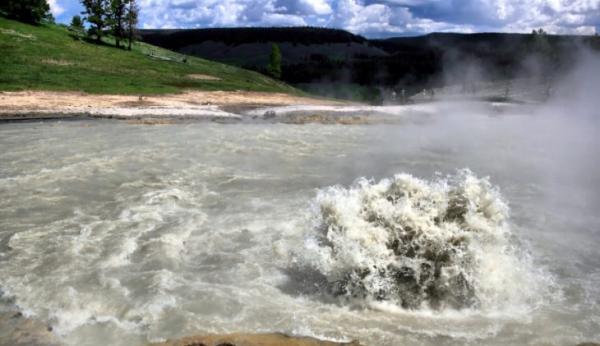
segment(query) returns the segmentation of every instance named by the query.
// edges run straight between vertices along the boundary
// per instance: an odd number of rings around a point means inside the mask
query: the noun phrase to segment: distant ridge
[[[368,40],[363,37],[343,30],[337,29],[310,27],[254,27],[250,28],[218,28],[196,29],[162,29],[139,30],[139,34],[146,42],[170,49],[177,49],[187,45],[191,42],[198,43],[209,41],[222,42],[228,45],[238,45],[246,43],[291,42],[298,44],[352,43],[364,43]]]
[[[302,89],[322,95],[379,103],[393,95],[410,95],[420,93],[425,89],[437,88],[449,85],[460,85],[463,90],[476,90],[475,82],[482,81],[502,83],[515,78],[532,78],[542,79],[541,83],[548,84],[553,75],[571,67],[582,47],[600,50],[600,38],[596,36],[569,36],[538,34],[500,33],[433,33],[420,36],[395,37],[382,39],[368,39],[343,30],[309,27],[270,28],[233,28],[211,29],[141,30],[139,34],[145,42],[187,54],[218,61],[265,73],[273,43],[277,43],[282,53],[282,80]]]

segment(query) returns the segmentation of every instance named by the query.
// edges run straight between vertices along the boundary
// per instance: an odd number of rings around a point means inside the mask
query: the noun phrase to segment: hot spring
[[[148,126],[110,120],[1,124],[0,138],[0,311],[19,311],[52,327],[53,332],[67,345],[135,345],[193,334],[240,332],[282,332],[338,340],[358,339],[364,345],[570,345],[600,339],[600,216],[600,175],[598,122],[577,114],[549,113],[528,105],[442,103],[416,106],[379,108],[394,117],[394,122],[346,125],[312,123],[301,125],[260,122],[221,124],[204,122]],[[0,341],[12,331],[0,325]]]

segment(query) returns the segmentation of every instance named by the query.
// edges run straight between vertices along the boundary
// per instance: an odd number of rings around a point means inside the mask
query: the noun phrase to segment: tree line
[[[27,23],[36,25],[41,23],[44,21],[48,21],[52,22],[54,20],[50,11],[50,7],[46,0],[0,0],[0,14],[8,18],[13,19]]]
[[[106,35],[112,35],[115,40],[115,46],[121,49],[121,43],[127,41],[127,48],[131,50],[132,43],[135,38],[136,26],[138,22],[138,15],[139,11],[136,0],[80,0],[84,8],[83,17],[77,15],[73,17],[71,24],[71,28],[79,32],[86,32],[85,22],[89,23],[87,33],[90,37],[94,37],[97,43],[102,42],[102,37]],[[53,22],[54,20],[50,11],[50,7],[47,0],[0,0],[0,15],[30,24],[38,25],[44,22]]]
[[[115,46],[121,49],[121,42],[126,41],[128,50],[131,50],[132,44],[135,38],[135,32],[138,21],[138,17],[139,9],[135,0],[80,0],[85,10],[82,13],[85,17],[75,16],[72,21],[71,27],[82,30],[86,20],[89,25],[87,32],[89,36],[94,37],[97,43],[101,43],[104,35],[112,35],[115,40]]]
[[[354,43],[364,43],[367,41],[364,37],[356,35],[346,31],[338,29],[311,27],[246,27],[242,28],[214,28],[192,29],[170,30],[139,30],[144,41],[153,44],[172,49],[178,49],[191,44],[196,44],[208,41],[221,42],[231,46],[252,43],[291,43],[295,45],[307,45],[320,44],[343,43],[347,44]]]

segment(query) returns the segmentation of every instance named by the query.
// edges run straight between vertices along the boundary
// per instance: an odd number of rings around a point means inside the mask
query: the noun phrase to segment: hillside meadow
[[[81,35],[71,31],[65,26],[50,24],[35,26],[18,22],[0,17],[0,87],[0,91],[44,90],[53,91],[77,91],[96,94],[157,94],[174,93],[190,90],[212,91],[216,90],[229,91],[237,90],[299,94],[297,89],[258,73],[200,58],[187,56],[140,42],[134,43],[132,51],[115,48],[108,38],[100,45],[89,42]]]

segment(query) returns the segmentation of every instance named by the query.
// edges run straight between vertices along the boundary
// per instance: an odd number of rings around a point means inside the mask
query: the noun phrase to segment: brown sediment
[[[40,346],[56,346],[60,345],[58,338],[52,333],[52,329],[40,321],[32,318],[25,317],[22,313],[13,311],[11,312],[0,312],[0,345],[23,346],[35,345]]]
[[[223,111],[236,114],[242,114],[246,112],[258,109],[270,107],[274,107],[285,106],[290,105],[283,103],[278,104],[276,103],[272,104],[264,103],[238,103],[236,104],[221,105],[220,107]]]
[[[276,333],[269,334],[241,334],[211,335],[186,337],[175,340],[171,340],[161,343],[150,344],[152,346],[360,346],[359,341],[343,342],[336,342],[328,341],[307,337],[297,337]]]
[[[326,114],[313,114],[303,115],[296,114],[286,117],[282,118],[280,122],[291,124],[307,124],[311,123],[324,124],[357,125],[371,124],[376,122],[373,117],[361,116],[328,115]]]
[[[334,114],[324,111],[321,113],[309,113],[305,114],[299,113],[293,113],[278,117],[275,121],[288,124],[298,124],[298,125],[315,123],[317,124],[359,125],[386,124],[395,124],[403,121],[403,119],[399,117],[393,117],[374,114],[366,115],[342,114]]]
[[[250,334],[237,333],[233,334],[214,334],[184,337],[179,339],[149,344],[149,346],[362,346],[358,341],[342,342],[327,341],[309,337],[291,336],[280,333]],[[0,312],[0,345],[23,346],[61,346],[62,344],[56,335],[52,332],[52,328],[37,319],[25,317],[22,313],[15,311]]]
[[[137,119],[127,120],[127,124],[134,125],[168,125],[176,123],[177,122],[173,119],[166,119],[149,118],[145,119]]]
[[[154,107],[160,105],[155,102],[149,101],[143,97],[139,97],[137,100],[127,101],[120,102],[116,104],[116,106],[121,107],[129,108],[148,107]]]

